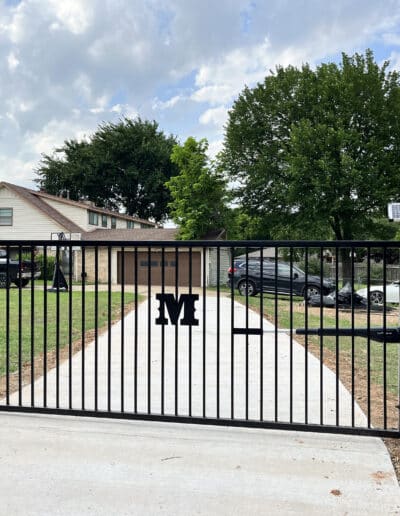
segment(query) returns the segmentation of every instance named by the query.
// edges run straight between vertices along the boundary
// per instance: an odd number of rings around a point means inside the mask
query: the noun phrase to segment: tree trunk
[[[353,273],[352,266],[352,249],[344,247],[339,249],[339,253],[342,266],[342,283],[343,287],[347,282],[352,282]],[[331,226],[335,234],[336,240],[352,240],[352,234],[351,230],[347,221],[348,217],[344,216],[344,222],[339,216],[335,215],[331,221]]]
[[[352,268],[351,249],[349,248],[340,248],[340,254],[342,265],[342,275],[343,287],[347,282],[351,283],[353,274]]]

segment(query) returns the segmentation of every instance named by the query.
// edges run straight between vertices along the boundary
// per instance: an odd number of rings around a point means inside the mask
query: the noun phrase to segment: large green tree
[[[176,141],[173,136],[167,136],[159,130],[156,122],[144,121],[139,118],[133,120],[125,118],[118,123],[105,123],[86,141],[69,140],[60,148],[56,149],[52,156],[44,155],[37,170],[39,188],[56,195],[64,194],[68,190],[71,199],[78,200],[84,198],[94,201],[97,205],[112,209],[124,208],[128,214],[161,221],[167,216],[170,194],[164,183],[177,173],[178,169],[171,161],[170,156]]]
[[[183,145],[175,145],[170,159],[179,168],[179,174],[171,178],[166,184],[170,191],[172,200],[169,204],[171,217],[179,227],[179,235],[182,240],[197,239],[205,236],[208,231],[224,227],[226,211],[226,181],[220,172],[213,165],[207,157],[208,142],[204,139],[197,141],[190,136]]]
[[[398,72],[389,70],[387,61],[381,67],[376,63],[372,52],[367,50],[365,55],[343,56],[340,64],[322,64],[313,69],[307,63],[301,67],[279,67],[254,88],[245,88],[234,104],[229,114],[221,162],[228,174],[237,183],[236,193],[241,209],[250,216],[263,220],[274,238],[322,238],[344,240],[365,237],[380,237],[381,219],[385,217],[387,202],[400,198],[400,85]]]

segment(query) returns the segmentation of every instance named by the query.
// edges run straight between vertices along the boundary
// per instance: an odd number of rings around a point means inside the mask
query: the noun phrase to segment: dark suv
[[[294,295],[303,297],[307,299],[314,295],[320,295],[322,290],[322,295],[326,295],[334,290],[334,283],[329,279],[322,278],[312,275],[307,275],[299,268],[295,265],[279,261],[276,265],[274,261],[247,260],[249,261],[236,265],[228,270],[228,284],[237,288],[242,295],[255,296],[262,288],[263,292]]]
[[[22,259],[20,263],[18,259],[7,257],[7,253],[4,249],[0,249],[0,288],[8,288],[12,282],[19,287],[25,287],[31,279],[40,277],[41,271],[38,263],[34,262],[33,263],[29,260]]]

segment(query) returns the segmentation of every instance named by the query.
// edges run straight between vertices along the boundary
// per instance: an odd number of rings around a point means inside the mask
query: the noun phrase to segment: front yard
[[[99,333],[108,327],[108,323],[119,319],[122,309],[127,309],[133,305],[134,295],[130,292],[125,292],[122,306],[121,292],[112,292],[110,297],[111,303],[107,291],[86,291],[84,297],[80,288],[70,292],[51,293],[40,289],[34,289],[34,296],[29,287],[20,291],[16,288],[0,289],[0,377],[4,376],[8,366],[10,374],[17,371],[20,363],[23,367],[31,362],[31,354],[33,349],[33,359],[43,361],[44,353],[49,354],[48,367],[52,366],[51,359],[58,347],[57,353],[65,354],[66,349],[70,347],[74,350],[87,343],[94,337],[96,327]],[[9,316],[7,321],[7,311]]]

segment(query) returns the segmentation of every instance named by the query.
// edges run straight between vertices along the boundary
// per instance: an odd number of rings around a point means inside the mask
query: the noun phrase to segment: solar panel
[[[398,221],[400,221],[400,203],[391,203],[389,204],[388,205],[388,216],[389,220]]]

